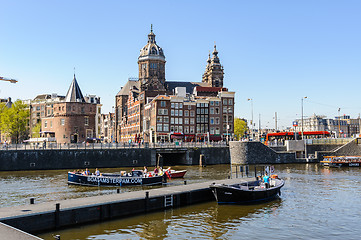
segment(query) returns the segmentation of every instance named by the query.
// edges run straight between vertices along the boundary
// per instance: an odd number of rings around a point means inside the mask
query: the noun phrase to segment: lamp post
[[[253,140],[253,99],[251,98],[249,98],[248,101],[251,101],[251,136]]]
[[[340,138],[340,132],[341,134],[340,125],[340,108],[338,108],[338,138]]]
[[[303,122],[303,103],[304,99],[307,99],[307,95],[305,98],[304,96],[301,100],[301,127],[302,137],[302,141],[304,139],[304,135]]]

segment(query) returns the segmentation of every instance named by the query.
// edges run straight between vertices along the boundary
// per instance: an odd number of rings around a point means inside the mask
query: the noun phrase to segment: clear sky
[[[54,93],[65,95],[73,77],[74,67],[79,85],[84,94],[95,94],[101,97],[104,112],[111,111],[115,101],[115,95],[130,77],[138,77],[137,59],[141,48],[145,45],[152,23],[158,46],[163,47],[166,58],[166,79],[172,81],[201,81],[209,51],[213,51],[215,41],[225,73],[224,84],[231,91],[236,91],[236,116],[251,119],[251,103],[246,99],[253,98],[254,121],[258,122],[260,114],[262,127],[274,127],[274,113],[278,114],[279,127],[292,126],[292,120],[301,116],[301,99],[306,96],[304,103],[304,115],[320,114],[332,118],[340,113],[358,117],[361,111],[360,87],[361,83],[361,0],[334,1],[330,0],[274,1],[249,1],[244,0],[230,1],[123,1],[114,0],[38,1],[0,0],[0,76],[15,78],[20,81],[16,84],[0,81],[0,98],[30,99],[39,94]]]

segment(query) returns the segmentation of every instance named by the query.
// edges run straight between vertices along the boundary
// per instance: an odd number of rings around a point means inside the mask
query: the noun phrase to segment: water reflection
[[[277,214],[277,210],[283,202],[279,199],[273,202],[257,205],[248,206],[220,205],[214,202],[196,205],[184,208],[174,209],[125,219],[117,220],[91,225],[85,226],[81,228],[59,231],[53,234],[60,234],[62,238],[67,239],[171,239],[191,239],[195,238],[210,239],[223,239],[243,222],[247,222],[259,215],[263,216]],[[42,234],[41,237],[45,239],[51,239],[52,234]]]

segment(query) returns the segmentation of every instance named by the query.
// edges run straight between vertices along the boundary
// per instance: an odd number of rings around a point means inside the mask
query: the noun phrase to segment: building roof
[[[85,100],[78,84],[76,80],[75,74],[74,73],[74,77],[66,95],[65,100],[65,102],[85,102]]]
[[[170,91],[174,92],[176,87],[185,87],[187,93],[192,94],[193,92],[194,87],[200,86],[203,87],[207,87],[208,85],[207,83],[199,82],[192,82],[174,81],[166,81],[166,83],[168,86],[169,91]]]
[[[196,91],[199,92],[213,92],[228,91],[228,89],[227,88],[219,87],[206,87],[196,86]]]
[[[156,44],[155,37],[156,36],[153,32],[152,28],[151,26],[151,31],[148,35],[148,41],[146,45],[140,50],[140,55],[138,59],[140,60],[153,59],[157,59],[165,61],[165,57],[163,51],[163,49]]]
[[[139,81],[137,80],[130,80],[130,78],[127,82],[121,89],[116,96],[128,96],[129,94],[130,89],[133,89],[135,86],[138,90],[139,88]]]

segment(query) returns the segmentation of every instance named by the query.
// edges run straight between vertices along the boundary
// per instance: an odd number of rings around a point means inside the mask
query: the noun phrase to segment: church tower
[[[202,78],[202,82],[207,83],[209,87],[223,87],[223,82],[224,72],[223,67],[220,63],[219,57],[218,56],[218,52],[216,48],[216,45],[214,45],[214,49],[212,55],[213,55],[211,59],[210,54],[209,54],[206,67],[205,73],[204,73]]]
[[[148,35],[148,41],[146,45],[140,50],[140,55],[138,58],[139,75],[140,89],[142,91],[166,91],[165,76],[165,63],[166,63],[164,54],[163,49],[156,44],[155,37],[156,35],[154,34],[151,25],[151,31]]]

